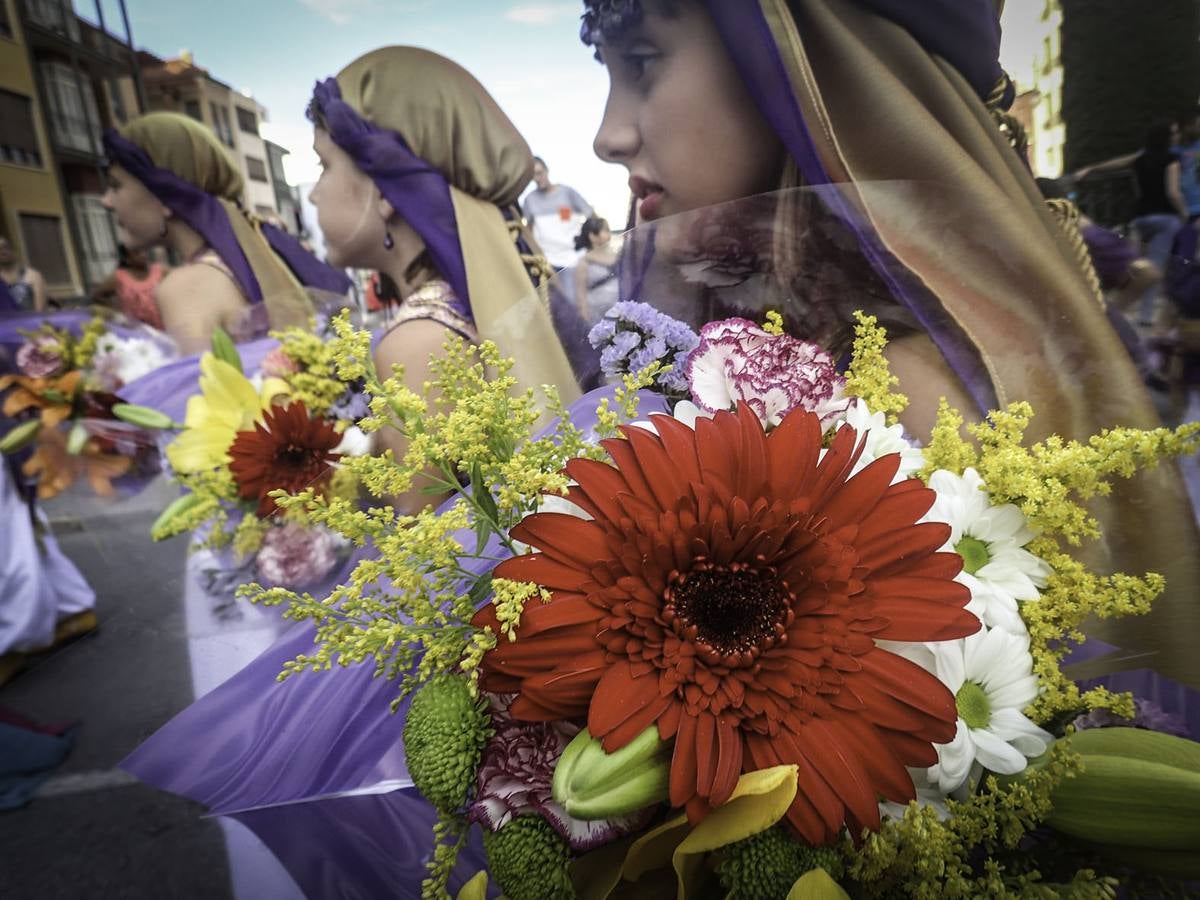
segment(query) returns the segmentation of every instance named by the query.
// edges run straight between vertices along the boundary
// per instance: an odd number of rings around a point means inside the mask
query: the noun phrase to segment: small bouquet
[[[196,532],[195,548],[209,551],[197,573],[210,593],[225,594],[250,577],[275,585],[299,588],[315,585],[328,576],[345,556],[347,544],[330,531],[315,525],[298,509],[288,512],[276,505],[273,492],[315,491],[323,495],[353,496],[357,486],[338,465],[343,456],[365,452],[364,436],[333,412],[332,404],[322,402],[305,364],[309,357],[288,354],[289,348],[306,346],[298,329],[275,335],[284,343],[264,360],[261,374],[247,378],[234,343],[221,331],[214,337],[213,350],[200,358],[199,393],[189,399],[184,423],[176,424],[148,408],[125,406],[121,415],[145,425],[178,432],[164,449],[173,477],[187,492],[164,510],[152,527],[152,537],[159,541],[190,530]]]
[[[171,346],[162,338],[149,335],[149,329],[115,329],[109,317],[97,315],[84,325],[77,336],[69,329],[46,324],[35,330],[21,332],[25,339],[15,354],[16,373],[0,376],[3,415],[17,421],[0,440],[0,451],[14,453],[32,445],[35,449],[21,467],[24,474],[36,480],[38,497],[49,498],[61,493],[77,480],[86,480],[98,495],[112,495],[114,479],[131,474],[153,472],[157,461],[152,439],[142,428],[119,420],[120,401],[114,393],[124,385],[171,361]]]
[[[1105,431],[1084,445],[1054,438],[1027,448],[1022,437],[1033,411],[1020,402],[967,429],[946,403],[924,447],[905,434],[897,418],[905,406],[882,352],[887,338],[872,318],[859,315],[851,367],[843,375],[825,351],[783,334],[777,314],[765,326],[735,318],[705,325],[690,350],[624,357],[623,381],[564,409],[550,389],[546,401],[558,422],[544,431],[533,394],[514,395],[510,367],[491,344],[448,343],[424,395],[372,369],[368,336],[341,322],[329,350],[342,382],[363,382],[370,407],[362,429],[399,428],[409,440],[408,454],[348,458],[342,465],[379,497],[405,492],[425,478],[431,493],[455,493],[441,509],[403,517],[384,507],[366,510],[318,484],[270,500],[375,551],[328,598],[251,584],[242,593],[317,624],[317,650],[288,663],[286,674],[370,661],[406,695],[405,751],[412,782],[439,814],[423,897],[441,897],[469,828],[481,827],[488,864],[458,896],[479,899],[493,882],[510,898],[1111,896],[1118,879],[1200,875],[1200,744],[1127,726],[1075,730],[1069,723],[1091,709],[1133,716],[1133,698],[1074,685],[1060,666],[1086,617],[1144,613],[1164,583],[1159,575],[1091,574],[1067,550],[1098,532],[1083,504],[1112,479],[1198,447],[1200,428]],[[673,404],[652,389],[667,369],[684,374],[688,397]],[[248,416],[265,401],[245,390]]]

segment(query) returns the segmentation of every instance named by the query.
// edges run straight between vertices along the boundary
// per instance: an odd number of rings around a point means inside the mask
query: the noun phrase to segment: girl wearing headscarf
[[[1084,439],[1109,426],[1156,427],[1158,418],[1105,313],[1069,230],[1052,214],[1011,139],[1020,137],[1001,109],[1014,91],[998,65],[999,5],[993,0],[941,0],[922,4],[887,0],[586,0],[582,35],[608,69],[612,88],[594,147],[601,158],[627,166],[642,222],[801,184],[825,191],[856,244],[862,270],[872,270],[898,320],[915,327],[890,347],[892,366],[912,400],[906,424],[917,434],[927,433],[940,396],[976,417],[1014,400],[1030,401],[1036,413],[1028,437]],[[1104,565],[1121,570],[1162,572],[1169,586],[1149,616],[1122,620],[1113,640],[1141,665],[1196,687],[1200,683],[1192,646],[1200,630],[1196,525],[1176,471],[1171,465],[1119,485],[1102,509]],[[802,260],[820,253],[798,236],[793,247]]]
[[[119,130],[106,132],[104,142],[109,161],[109,185],[102,202],[115,216],[122,243],[134,250],[166,245],[184,261],[161,282],[155,294],[165,329],[185,354],[206,350],[217,327],[242,340],[257,337],[270,328],[306,325],[314,309],[307,287],[344,295],[350,283],[345,275],[315,260],[289,235],[251,216],[241,205],[243,180],[232,158],[210,130],[187,116],[157,111],[134,119]]]
[[[526,142],[488,93],[470,73],[448,59],[418,48],[396,46],[377,49],[352,62],[335,77],[317,84],[308,112],[315,125],[314,147],[322,163],[322,174],[311,195],[332,263],[381,271],[396,287],[402,302],[375,343],[375,363],[382,374],[402,363],[408,383],[416,389],[430,378],[430,360],[440,354],[447,335],[494,341],[503,355],[517,360],[513,373],[522,387],[559,386],[568,402],[577,396],[574,377],[538,288],[546,270],[518,212],[517,201],[532,172],[533,158]],[[417,491],[410,497],[394,498],[403,511],[414,512],[430,499]],[[382,439],[400,457],[404,439],[389,429]]]

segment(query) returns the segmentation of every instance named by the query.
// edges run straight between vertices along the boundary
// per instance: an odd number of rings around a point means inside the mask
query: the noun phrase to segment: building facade
[[[250,96],[235,90],[196,64],[188,52],[175,59],[165,60],[142,50],[138,55],[146,91],[148,108],[153,111],[171,111],[187,115],[209,127],[227,149],[243,175],[244,187],[242,201],[245,208],[263,217],[281,216],[268,150],[268,143],[261,135],[260,126],[267,118],[267,111]]]
[[[1032,87],[1038,94],[1037,102],[1032,108],[1032,145],[1034,149],[1029,160],[1037,176],[1056,178],[1063,174],[1066,132],[1062,108],[1064,69],[1062,55],[1062,29],[1063,15],[1060,0],[1044,0],[1036,31]]]
[[[112,271],[117,261],[116,232],[101,199],[105,184],[100,136],[104,128],[118,125],[140,112],[131,46],[105,29],[78,18],[68,0],[0,0],[0,167],[0,231],[12,241],[23,261],[43,273],[50,298],[61,301],[80,297]]]

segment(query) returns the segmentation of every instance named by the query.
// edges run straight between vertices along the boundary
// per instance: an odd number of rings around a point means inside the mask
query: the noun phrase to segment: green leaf
[[[489,571],[477,579],[469,592],[468,596],[476,608],[480,607],[490,593],[492,588],[492,573]]]
[[[243,373],[242,363],[236,346],[229,334],[219,327],[214,332],[212,339],[212,351],[214,356],[234,367],[239,373]]]
[[[80,423],[76,423],[72,427],[68,435],[66,446],[67,452],[72,455],[79,455],[83,450],[88,440],[89,435],[85,427]]]
[[[17,452],[27,446],[35,440],[42,426],[40,419],[31,419],[16,426],[6,433],[0,440],[0,452],[5,454]]]
[[[171,418],[152,408],[135,404],[117,403],[112,408],[113,414],[120,420],[143,428],[161,430],[167,430],[180,427]]]

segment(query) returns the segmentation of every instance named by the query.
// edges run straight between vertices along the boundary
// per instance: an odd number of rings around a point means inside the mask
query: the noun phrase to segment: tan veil
[[[535,291],[501,210],[515,208],[519,195],[531,178],[533,159],[528,145],[495,101],[472,75],[452,61],[426,50],[393,45],[368,53],[342,70],[336,78],[343,100],[369,122],[400,134],[414,154],[439,170],[449,182],[467,278],[472,315],[479,337],[495,341],[502,354],[516,360],[513,372],[522,387],[557,386],[565,403],[578,397],[575,379],[545,303]],[[536,254],[537,247],[516,214],[511,220]]]
[[[1069,239],[1042,201],[1030,173],[1003,136],[978,95],[954,67],[925,49],[904,28],[850,0],[756,0],[765,15],[824,169],[834,182],[913,182],[939,186],[927,199],[917,190],[901,205],[862,190],[858,202],[890,253],[921,282],[974,347],[1001,404],[1026,399],[1034,405],[1033,439],[1056,433],[1079,440],[1115,424],[1154,428],[1160,423],[1143,386],[1077,262]],[[1114,496],[1098,510],[1104,523],[1109,564],[1118,570],[1162,572],[1169,586],[1149,616],[1123,619],[1115,629],[1100,623],[1090,632],[1125,648],[1128,668],[1149,666],[1168,676],[1200,688],[1200,658],[1193,649],[1200,634],[1200,544],[1192,510],[1176,468],[1172,465],[1115,486]],[[912,224],[937,211],[919,208],[948,195],[987,231],[986,245],[963,233],[940,233],[936,241],[924,240]]]

